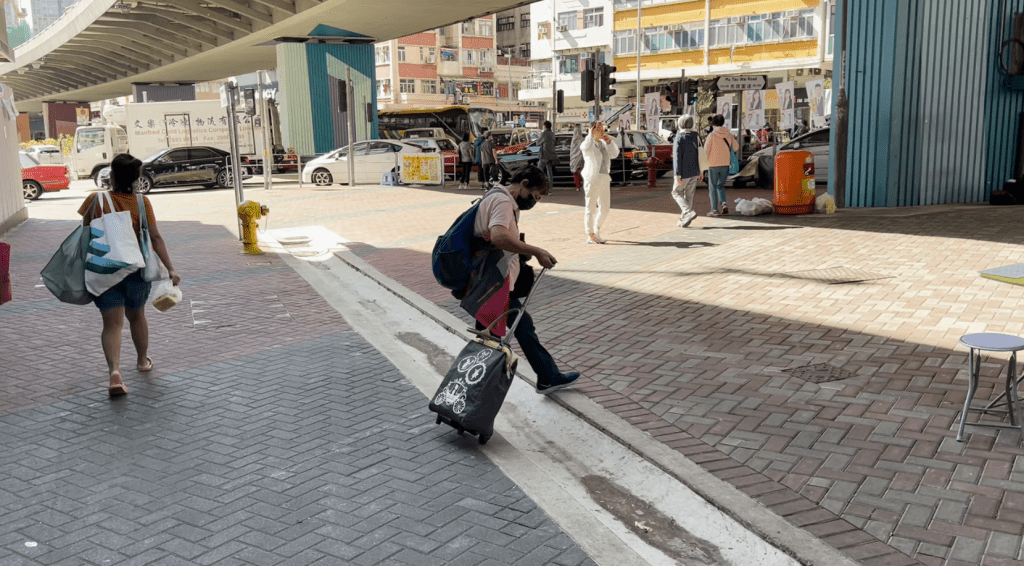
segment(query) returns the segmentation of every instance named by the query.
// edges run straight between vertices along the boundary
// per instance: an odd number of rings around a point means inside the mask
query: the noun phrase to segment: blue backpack
[[[454,291],[458,291],[466,288],[470,281],[473,269],[473,247],[475,218],[481,202],[495,191],[493,190],[482,198],[478,200],[454,222],[448,230],[437,238],[431,256],[433,273],[437,281],[441,286]]]

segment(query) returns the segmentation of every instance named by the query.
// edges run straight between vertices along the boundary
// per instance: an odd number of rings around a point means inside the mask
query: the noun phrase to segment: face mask
[[[516,197],[515,200],[520,210],[528,210],[534,207],[538,200],[531,195],[524,197],[520,196]]]

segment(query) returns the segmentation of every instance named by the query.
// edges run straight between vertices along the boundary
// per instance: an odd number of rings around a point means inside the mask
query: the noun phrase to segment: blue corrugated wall
[[[1018,114],[1024,109],[1024,92],[1004,90],[997,60],[998,43],[1008,36],[1012,13],[1024,10],[1024,0],[1008,0],[1006,30],[998,30],[1001,18],[999,1],[979,2],[972,0],[859,0],[847,6],[847,90],[849,101],[849,128],[845,205],[854,207],[905,206],[986,201],[991,191],[1013,174]]]
[[[340,144],[340,140],[334,140],[333,115],[336,110],[336,101],[331,99],[329,84],[331,77],[328,71],[328,54],[349,65],[355,73],[362,74],[370,80],[371,84],[375,84],[375,71],[374,48],[372,44],[354,45],[328,44],[306,44],[309,78],[309,91],[311,107],[314,146],[316,153],[325,153],[337,148]],[[377,138],[377,118],[374,114],[371,129],[373,139]],[[377,108],[376,87],[371,90],[373,108]]]

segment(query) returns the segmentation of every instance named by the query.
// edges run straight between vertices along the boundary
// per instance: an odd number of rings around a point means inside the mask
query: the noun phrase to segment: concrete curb
[[[684,456],[652,438],[619,417],[609,412],[580,393],[549,397],[555,402],[686,486],[737,522],[806,566],[856,566],[857,562],[806,531],[795,526],[766,507],[726,482],[718,478]],[[470,338],[468,331],[463,329],[464,323],[434,304],[404,287],[349,251],[335,251],[334,255],[353,269],[374,281],[386,290],[457,336]]]

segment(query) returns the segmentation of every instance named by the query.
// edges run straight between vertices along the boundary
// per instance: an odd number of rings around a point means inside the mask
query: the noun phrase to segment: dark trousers
[[[552,356],[541,343],[537,334],[531,315],[527,312],[523,314],[519,324],[514,331],[515,338],[533,370],[537,374],[539,383],[544,384],[550,384],[553,378],[559,375],[559,370]],[[509,309],[521,308],[522,304],[520,299],[514,298],[509,301]],[[515,319],[515,312],[507,317],[507,325],[511,326]],[[477,321],[475,326],[479,330],[483,330],[486,326]]]
[[[483,183],[487,182],[486,171],[487,166],[481,163],[477,163],[478,182]]]
[[[472,170],[474,164],[471,162],[460,162],[460,170],[459,179],[458,179],[460,183],[469,184]]]
[[[480,183],[489,183],[493,178],[495,171],[495,164],[490,163],[479,165],[480,179]]]

